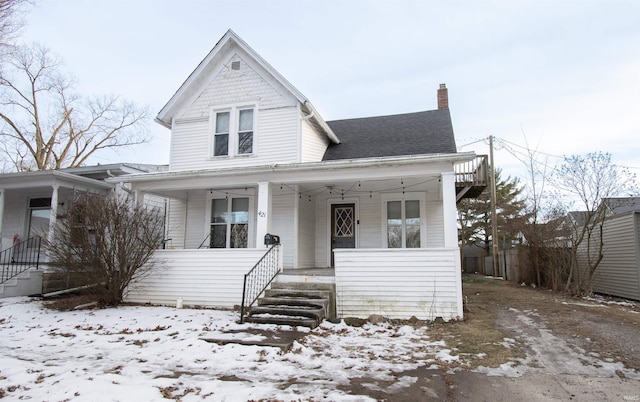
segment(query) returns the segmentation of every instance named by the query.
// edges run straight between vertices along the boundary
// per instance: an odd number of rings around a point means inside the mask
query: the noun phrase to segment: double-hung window
[[[385,202],[386,212],[386,242],[388,248],[421,248],[421,226],[422,228],[420,200],[389,200]]]
[[[235,197],[231,198],[211,199],[211,206],[210,235],[209,248],[248,248],[249,219],[249,198],[245,197]]]
[[[248,107],[232,107],[228,109],[220,111],[216,111],[212,114],[215,120],[212,124],[214,128],[213,139],[213,157],[226,156],[249,155],[254,153],[254,108]]]
[[[249,154],[253,153],[253,109],[245,109],[239,110],[238,129],[238,154]]]
[[[214,156],[224,156],[228,155],[229,136],[230,122],[230,112],[220,112],[216,113],[215,129],[214,138]]]

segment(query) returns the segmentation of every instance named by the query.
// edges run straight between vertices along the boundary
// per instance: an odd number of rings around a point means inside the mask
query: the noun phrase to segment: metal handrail
[[[0,252],[0,265],[1,269],[0,276],[0,284],[1,284],[34,267],[38,270],[39,264],[42,238],[38,236],[34,236],[18,243],[7,249]]]
[[[202,248],[206,241],[209,239],[210,235],[211,234],[207,234],[207,235],[201,243],[198,248],[198,249]],[[207,247],[205,248],[210,248],[208,247]]]
[[[240,316],[240,323],[244,322],[245,314],[267,288],[280,271],[279,262],[279,245],[272,245],[262,257],[247,274],[244,275],[243,293]],[[246,302],[250,299],[251,300],[247,305]]]

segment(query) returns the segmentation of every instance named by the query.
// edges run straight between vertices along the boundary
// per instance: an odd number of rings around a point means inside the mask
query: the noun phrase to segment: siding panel
[[[168,213],[166,233],[167,238],[171,238],[170,247],[179,248],[185,248],[185,231],[186,227],[185,223],[186,211],[186,203],[180,200],[173,199],[169,199],[168,204]]]
[[[300,121],[295,107],[275,109],[258,109],[257,114],[257,125],[254,132],[255,154],[250,156],[215,158],[210,157],[210,135],[208,118],[204,120],[182,121],[174,122],[172,132],[170,170],[187,170],[265,165],[273,163],[291,163],[297,161],[297,138]]]
[[[604,257],[594,275],[593,282],[593,291],[636,300],[640,300],[640,283],[639,279],[640,259],[638,252],[638,232],[637,213],[630,213],[610,218],[605,222],[603,234],[604,248]]]
[[[420,249],[410,250],[368,249],[359,250],[337,250],[335,254],[336,266],[335,274],[336,278],[337,306],[338,316],[364,318],[374,314],[396,318],[409,318],[414,316],[420,319],[433,319],[440,316],[446,319],[455,319],[462,318],[462,301],[459,250],[439,249],[430,250]]]
[[[284,268],[291,268],[294,266],[293,257],[296,240],[294,236],[294,216],[292,212],[294,209],[294,195],[288,194],[278,196],[274,196],[272,204],[272,234],[279,235],[283,246],[284,254]],[[263,239],[257,239],[261,246],[263,243]]]
[[[207,235],[207,230],[205,226],[204,218],[206,215],[206,197],[204,193],[199,191],[193,191],[188,193],[187,209],[185,235],[185,248],[197,249]]]
[[[302,121],[301,158],[301,162],[314,162],[321,161],[327,148],[329,141],[327,137],[318,133],[316,129],[310,125],[308,121]]]
[[[315,259],[316,227],[315,217],[316,201],[314,197],[310,200],[299,200],[298,205],[298,213],[299,217],[298,222],[298,260],[296,266],[298,268],[310,268],[315,267]]]
[[[265,253],[265,249],[229,249],[221,250],[202,249],[198,250],[157,250],[154,257],[158,264],[156,269],[147,277],[130,289],[125,299],[127,302],[159,304],[164,305],[175,305],[177,298],[182,297],[184,305],[226,308],[232,308],[241,303],[244,276]]]

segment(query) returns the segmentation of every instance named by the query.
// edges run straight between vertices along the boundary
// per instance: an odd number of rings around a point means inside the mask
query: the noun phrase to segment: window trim
[[[51,204],[52,200],[51,196],[38,197],[34,196],[28,198],[27,209],[27,214],[25,222],[26,227],[25,231],[27,238],[34,236],[46,236],[50,228],[52,207]],[[43,233],[32,233],[32,227],[33,211],[49,211],[47,230]],[[32,203],[37,200],[39,202],[48,201],[48,205],[32,205]]]
[[[383,194],[381,198],[381,240],[383,248],[389,248],[388,242],[387,209],[387,203],[393,201],[401,201],[402,221],[402,249],[406,249],[406,232],[405,209],[405,201],[419,201],[420,223],[420,248],[425,248],[427,243],[426,204],[426,195],[423,193],[394,193],[392,194]]]
[[[210,239],[207,237],[210,235],[211,225],[211,216],[212,212],[211,207],[212,200],[217,199],[227,199],[227,211],[230,212],[232,205],[232,199],[237,198],[248,198],[249,202],[248,209],[247,247],[248,248],[255,248],[255,195],[243,189],[234,189],[223,192],[215,190],[207,194],[205,202],[205,211],[204,234],[202,238],[207,238],[205,244],[209,245]],[[225,225],[227,228],[227,246],[223,249],[230,249],[230,238],[229,234],[231,222],[227,222]]]
[[[238,103],[218,106],[210,108],[209,127],[209,159],[219,159],[241,157],[251,157],[257,155],[257,118],[258,110],[257,103]],[[240,132],[239,127],[240,111],[253,109],[252,135],[252,153],[239,153],[239,142]],[[215,155],[215,142],[217,113],[229,112],[229,126],[227,150],[227,155]]]

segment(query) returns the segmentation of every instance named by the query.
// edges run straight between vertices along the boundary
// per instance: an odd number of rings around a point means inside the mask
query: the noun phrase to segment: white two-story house
[[[373,313],[396,318],[454,319],[463,315],[460,256],[458,247],[456,201],[474,186],[457,184],[465,175],[456,173],[455,166],[465,166],[472,176],[477,169],[475,153],[457,153],[448,106],[447,89],[443,84],[437,91],[439,109],[422,112],[332,121],[325,121],[307,98],[231,30],[224,35],[157,115],[156,121],[171,130],[170,166],[167,172],[122,177],[141,198],[149,194],[168,199],[167,230],[169,249],[158,251],[156,257],[161,263],[155,273],[129,292],[128,301],[171,304],[180,299],[187,305],[231,307],[241,304],[244,276],[266,254],[265,235],[272,234],[280,237],[279,260],[284,269],[333,268],[338,317],[367,317]]]

